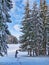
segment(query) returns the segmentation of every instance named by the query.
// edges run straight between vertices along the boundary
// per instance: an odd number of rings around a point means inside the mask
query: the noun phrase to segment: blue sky
[[[10,13],[11,17],[12,23],[8,23],[9,28],[8,28],[11,33],[11,34],[15,36],[19,39],[19,36],[23,33],[20,32],[21,22],[23,15],[24,11],[24,7],[27,0],[12,0],[13,4],[13,8],[11,9],[9,13]],[[30,4],[30,8],[32,4],[33,4],[34,0],[31,0],[29,1],[31,5]],[[39,1],[41,0],[36,0],[39,5]],[[46,0],[48,4],[49,4],[49,0]]]

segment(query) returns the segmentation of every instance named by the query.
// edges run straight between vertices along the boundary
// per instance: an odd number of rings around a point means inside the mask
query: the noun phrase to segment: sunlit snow
[[[27,52],[21,52],[19,51],[18,56],[19,57],[15,58],[15,51],[20,49],[19,48],[20,45],[19,44],[15,45],[17,44],[11,44],[7,46],[9,46],[8,53],[8,55],[3,57],[0,57],[0,65],[49,65],[49,57],[28,57]]]

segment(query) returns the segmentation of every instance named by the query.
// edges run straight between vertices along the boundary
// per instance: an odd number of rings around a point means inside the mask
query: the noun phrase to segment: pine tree
[[[40,53],[40,50],[42,47],[43,33],[41,32],[43,32],[42,28],[43,30],[43,26],[42,19],[41,19],[39,10],[37,6],[37,3],[35,2],[34,1],[33,6],[31,16],[31,23],[32,25],[31,26],[33,30],[31,31],[34,32],[34,38],[33,38],[34,40],[34,44],[32,44],[33,46],[33,50],[36,54],[37,55],[41,54]],[[33,53],[33,55],[34,55],[34,54]]]
[[[8,12],[12,7],[12,1],[10,0],[0,0],[0,55],[3,56],[3,52],[2,54],[3,51],[6,55],[7,53],[7,49],[8,47],[6,43],[7,43],[7,34],[8,36],[6,29],[7,31],[8,27],[6,23],[7,22],[11,22],[9,13]]]
[[[47,28],[49,15],[47,15],[48,13],[48,8],[46,2],[46,0],[44,0],[42,4],[40,5],[43,5],[39,7],[41,7],[41,17],[43,21],[43,43],[44,55],[46,55],[46,50],[47,38]],[[49,25],[48,28],[49,30]]]
[[[24,18],[23,16],[24,20],[22,22],[22,29],[21,27],[23,35],[20,37],[20,40],[22,44],[23,42],[22,47],[23,49],[27,49],[29,45],[29,49],[31,49],[31,29],[30,24],[31,26],[30,22],[29,17],[30,19],[30,12],[29,5],[29,1],[27,0],[26,7],[25,5],[25,9]],[[31,55],[31,50],[29,51],[30,53],[30,57]]]
[[[49,54],[49,6],[47,4],[47,8],[46,17],[46,24],[45,26],[46,30],[46,47],[48,50],[48,56]]]

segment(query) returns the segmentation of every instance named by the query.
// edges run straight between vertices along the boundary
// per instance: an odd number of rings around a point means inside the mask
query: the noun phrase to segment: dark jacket
[[[18,51],[16,49],[15,57],[16,59],[18,52]]]

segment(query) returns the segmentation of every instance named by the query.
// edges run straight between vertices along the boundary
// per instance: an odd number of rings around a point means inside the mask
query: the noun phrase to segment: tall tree
[[[40,50],[42,47],[43,33],[43,29],[42,31],[43,27],[43,25],[42,20],[40,16],[39,8],[37,7],[37,3],[35,2],[34,1],[33,6],[31,16],[31,28],[33,29],[32,32],[34,32],[34,38],[33,36],[34,44],[32,44],[33,48],[33,50],[36,54],[37,55],[41,54],[40,53]]]
[[[10,9],[12,8],[12,1],[10,0],[0,0],[0,55],[3,56],[3,52],[2,54],[3,51],[6,55],[7,53],[7,49],[8,47],[6,43],[7,43],[7,34],[8,36],[6,29],[7,31],[8,27],[6,23],[7,22],[11,22],[9,13],[7,12],[11,10]]]
[[[43,45],[44,51],[44,55],[46,55],[46,50],[47,38],[47,29],[49,29],[49,27],[46,26],[48,26],[48,22],[49,18],[48,20],[49,16],[48,13],[49,15],[48,11],[48,7],[46,3],[46,0],[44,0],[42,4],[42,2],[40,3],[41,5],[40,4],[41,10],[40,9],[41,13],[41,17],[43,21]]]
[[[29,1],[27,0],[25,8],[25,11],[22,23],[22,29],[21,27],[23,35],[20,37],[20,40],[22,44],[23,42],[22,47],[23,49],[27,49],[28,45],[29,45],[30,50],[31,48],[31,42],[30,44],[31,38],[31,31],[30,22],[29,17],[30,19],[30,12],[29,5]],[[31,49],[30,51],[30,57],[31,55]]]

